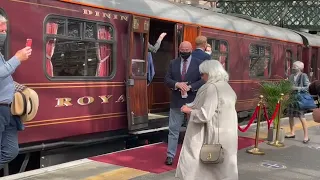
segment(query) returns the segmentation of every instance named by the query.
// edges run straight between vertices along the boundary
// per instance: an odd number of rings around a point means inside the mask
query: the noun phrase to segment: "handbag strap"
[[[207,123],[205,123],[204,132],[205,137],[204,138],[204,143],[207,144],[208,144],[208,138],[207,140],[208,135],[207,137],[208,129],[207,131],[208,127]],[[213,85],[215,86],[217,93],[217,98],[218,102],[217,109],[216,111],[218,112],[218,115],[220,110],[220,106],[219,103],[220,105],[219,95],[219,91],[216,85],[214,83]],[[218,135],[218,144],[220,144],[219,135],[220,134],[219,129],[220,129],[219,124],[219,116],[217,119]]]
[[[298,87],[303,87],[303,77],[302,79],[303,73],[301,73],[298,78],[297,81],[298,79]]]

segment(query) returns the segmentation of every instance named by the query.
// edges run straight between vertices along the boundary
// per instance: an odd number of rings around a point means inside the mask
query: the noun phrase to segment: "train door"
[[[302,51],[302,61],[304,64],[304,73],[308,74],[309,78],[312,76],[309,76],[313,74],[309,72],[312,72],[312,69],[310,65],[311,57],[311,51],[312,49],[308,47],[304,47]]]
[[[196,37],[200,35],[200,28],[199,26],[189,25],[184,25],[183,39],[184,41],[188,41],[191,42],[194,50],[196,46],[195,45],[195,41]]]
[[[313,81],[319,79],[319,63],[317,62],[318,56],[318,49],[316,48],[312,48],[311,57],[310,75],[311,79],[309,80]]]
[[[128,126],[128,130],[136,130],[148,127],[148,112],[147,89],[147,58],[149,37],[149,33],[150,19],[145,17],[133,16],[132,19],[130,29],[129,54],[127,69],[126,86],[127,104]]]

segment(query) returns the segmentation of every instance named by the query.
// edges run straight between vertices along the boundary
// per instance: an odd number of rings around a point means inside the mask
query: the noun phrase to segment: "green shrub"
[[[281,96],[281,94],[284,94],[283,99],[281,106],[280,118],[281,117],[283,117],[283,113],[284,111],[293,100],[293,96],[291,96],[292,88],[292,84],[290,81],[286,80],[282,80],[278,81],[270,81],[260,82],[259,85],[259,93],[264,96],[264,100],[266,107],[267,105],[267,112],[270,119],[272,115]],[[275,120],[273,121],[273,125],[274,129],[276,127],[279,120],[278,119],[278,115]]]

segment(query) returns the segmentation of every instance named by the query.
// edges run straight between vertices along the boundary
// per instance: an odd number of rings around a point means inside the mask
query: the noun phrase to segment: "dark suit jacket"
[[[211,58],[211,56],[200,49],[197,49],[192,52],[192,57],[199,59],[203,61],[206,60],[210,60]]]
[[[191,90],[188,92],[188,96],[187,98],[183,98],[181,97],[181,93],[179,89],[175,90],[175,84],[178,82],[182,82],[181,78],[181,59],[179,56],[179,58],[172,60],[168,69],[168,71],[165,78],[165,84],[172,90],[170,108],[180,108],[187,103],[191,103],[194,99],[196,95],[197,90],[204,84],[204,82],[201,78],[201,76],[199,70],[199,65],[200,65],[202,61],[193,57],[191,59],[187,72],[185,76],[185,80],[183,82],[187,82],[189,83],[187,84],[191,86]]]

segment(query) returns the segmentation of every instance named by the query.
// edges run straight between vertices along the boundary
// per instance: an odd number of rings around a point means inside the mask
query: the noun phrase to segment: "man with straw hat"
[[[13,160],[18,154],[19,150],[18,141],[18,133],[20,117],[12,115],[10,109],[13,98],[15,91],[15,87],[14,82],[12,76],[11,76],[19,65],[30,57],[32,50],[30,47],[26,47],[16,52],[16,53],[12,58],[6,61],[0,51],[0,144],[1,148],[0,155],[0,168],[1,170],[4,166],[6,164]],[[5,43],[7,35],[7,19],[0,15],[0,47],[5,47]]]

